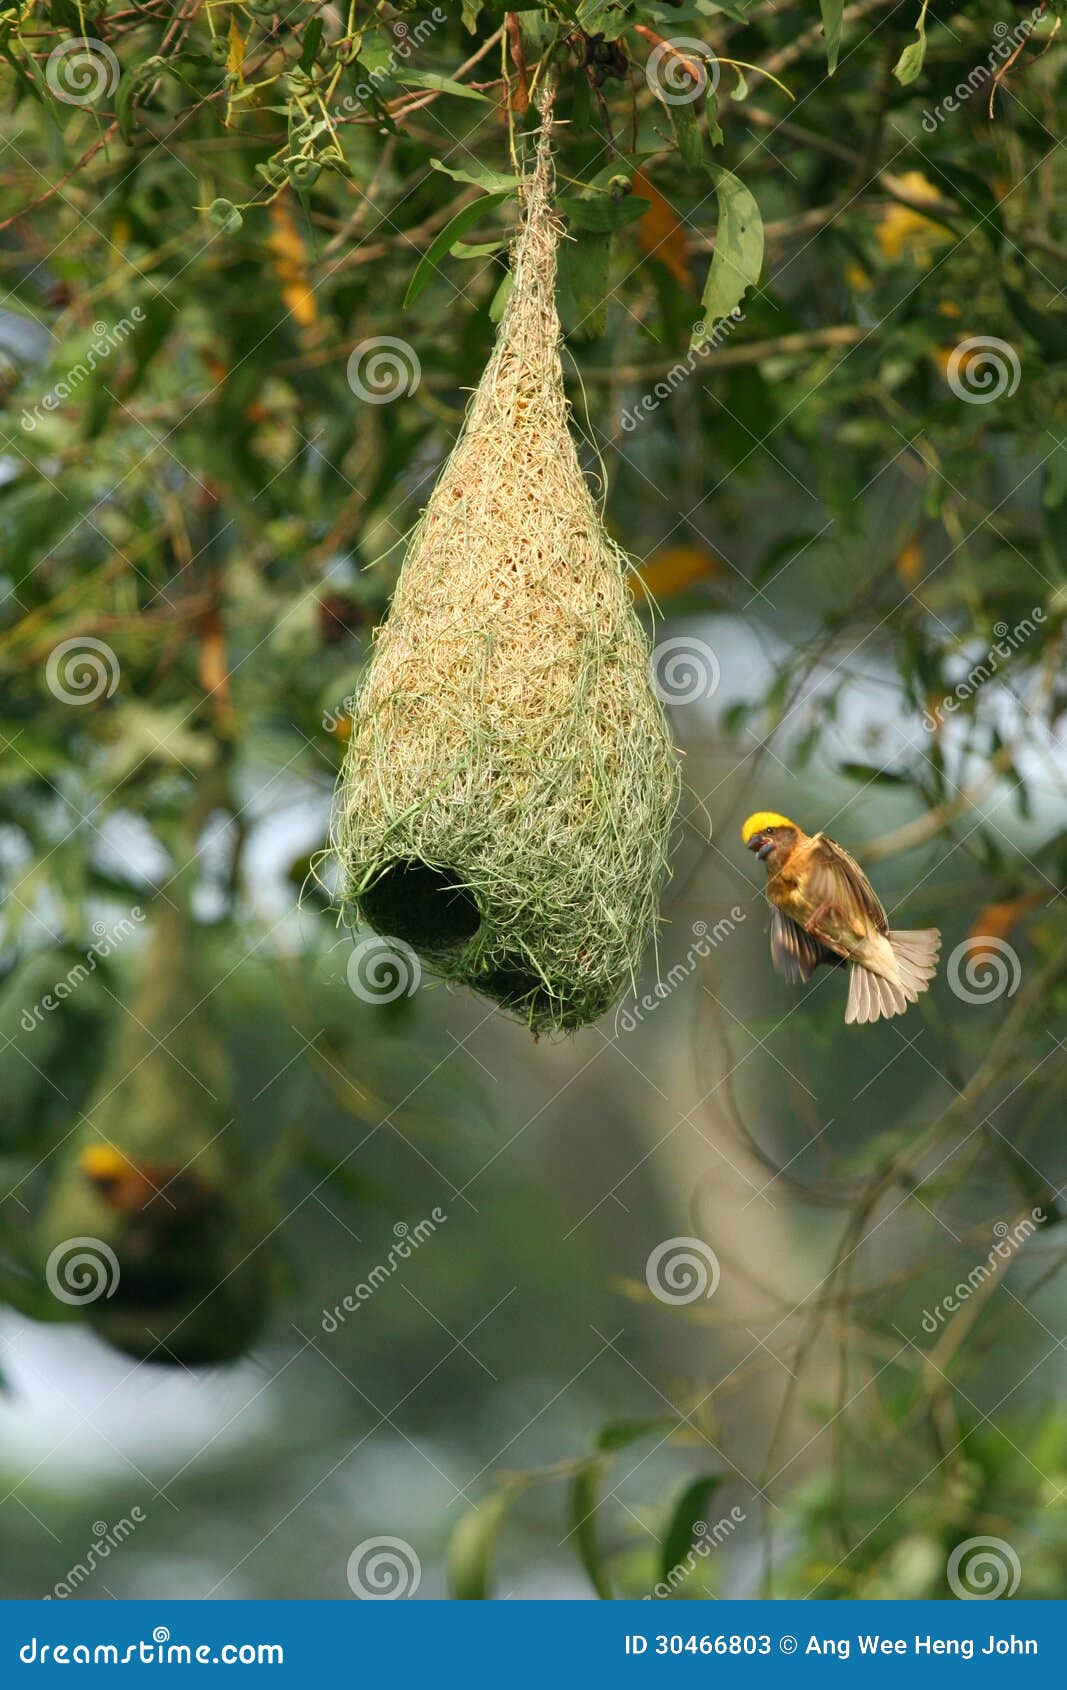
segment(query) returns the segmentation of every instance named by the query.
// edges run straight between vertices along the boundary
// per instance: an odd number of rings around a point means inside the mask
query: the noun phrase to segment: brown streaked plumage
[[[860,866],[844,848],[821,832],[811,837],[786,818],[772,812],[757,812],[743,825],[742,840],[767,867],[766,893],[772,908],[770,939],[772,960],[777,972],[792,984],[808,981],[819,963],[850,967],[850,984],[844,1022],[867,1023],[903,1013],[927,987],[936,970],[941,940],[939,929],[891,930],[885,909]]]

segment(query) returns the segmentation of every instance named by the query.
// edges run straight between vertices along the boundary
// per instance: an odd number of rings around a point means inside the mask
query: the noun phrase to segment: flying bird
[[[942,935],[937,928],[907,931],[891,930],[885,909],[860,866],[841,845],[820,832],[810,837],[786,817],[772,812],[756,812],[743,823],[742,841],[767,867],[766,895],[772,907],[770,945],[774,969],[791,984],[808,981],[819,963],[849,967],[850,977],[845,1023],[869,1023],[903,1013],[927,987],[936,970]]]

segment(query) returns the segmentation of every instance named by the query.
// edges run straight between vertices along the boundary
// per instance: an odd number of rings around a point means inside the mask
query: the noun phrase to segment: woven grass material
[[[647,642],[631,604],[627,559],[606,533],[582,472],[568,425],[555,294],[558,225],[551,206],[550,110],[546,109],[512,265],[513,286],[492,355],[468,410],[465,426],[413,535],[356,707],[342,790],[336,843],[345,874],[346,914],[411,945],[436,972],[496,999],[537,1030],[574,1030],[597,1017],[625,991],[654,932],[680,778],[662,709],[649,683]]]

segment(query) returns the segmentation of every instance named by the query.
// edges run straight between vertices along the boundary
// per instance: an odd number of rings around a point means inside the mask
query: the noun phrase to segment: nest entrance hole
[[[481,913],[473,896],[461,878],[452,871],[416,860],[398,860],[388,866],[359,900],[364,917],[380,933],[398,938],[416,949],[438,950],[463,944],[473,938],[481,924]]]

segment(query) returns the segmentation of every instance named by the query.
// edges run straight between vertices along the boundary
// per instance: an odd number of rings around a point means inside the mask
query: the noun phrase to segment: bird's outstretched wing
[[[808,982],[820,962],[835,965],[843,963],[844,959],[802,928],[790,917],[772,905],[770,929],[770,945],[773,965],[777,973],[791,985]]]
[[[806,890],[813,905],[833,907],[860,934],[874,928],[879,934],[888,935],[889,923],[885,909],[863,871],[853,857],[838,843],[820,833],[812,837],[808,850],[806,866],[807,872]]]

